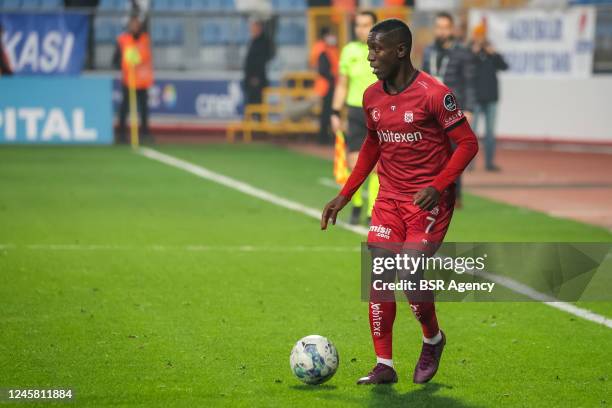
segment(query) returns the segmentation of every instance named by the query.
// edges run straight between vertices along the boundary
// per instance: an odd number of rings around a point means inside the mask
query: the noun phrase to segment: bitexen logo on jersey
[[[421,132],[397,132],[389,130],[378,130],[377,134],[381,142],[400,143],[404,142],[407,143],[416,142],[422,140],[422,136]]]

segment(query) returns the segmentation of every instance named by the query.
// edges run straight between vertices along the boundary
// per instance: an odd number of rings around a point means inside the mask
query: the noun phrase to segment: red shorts
[[[442,243],[448,229],[453,213],[455,201],[455,188],[448,188],[441,195],[438,205],[430,211],[423,210],[413,204],[412,199],[404,201],[388,198],[377,198],[373,209],[372,218],[367,240],[371,247],[381,246],[386,248],[384,244],[391,244],[387,247],[397,247],[400,243],[402,248],[416,249],[423,252],[430,256],[434,254]]]

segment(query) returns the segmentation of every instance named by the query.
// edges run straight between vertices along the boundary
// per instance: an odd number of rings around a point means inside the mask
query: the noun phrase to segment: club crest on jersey
[[[413,111],[405,111],[404,114],[404,122],[407,123],[412,123],[414,119]]]
[[[377,122],[380,120],[381,113],[379,109],[378,108],[374,108],[371,112],[371,116],[374,121]]]
[[[392,105],[391,108],[392,111],[395,111],[396,109],[396,105]]]
[[[455,97],[450,93],[446,93],[443,101],[445,109],[449,111],[453,111],[457,109],[457,105],[455,99]]]

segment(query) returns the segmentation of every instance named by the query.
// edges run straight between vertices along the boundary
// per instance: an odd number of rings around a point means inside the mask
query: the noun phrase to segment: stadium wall
[[[506,76],[502,75],[500,79],[501,99],[498,108],[497,134],[502,138],[541,141],[557,141],[577,143],[593,143],[612,144],[612,129],[607,120],[610,113],[608,95],[612,95],[612,75],[596,76],[586,79],[549,79]]]

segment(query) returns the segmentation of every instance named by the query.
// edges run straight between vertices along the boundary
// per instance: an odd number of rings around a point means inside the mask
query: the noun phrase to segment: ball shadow
[[[301,385],[293,385],[288,388],[295,390],[307,392],[319,392],[332,391],[337,389],[337,386],[329,384],[313,385],[303,384],[299,384]]]

